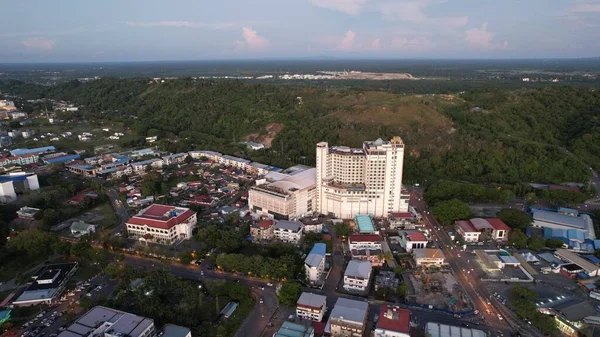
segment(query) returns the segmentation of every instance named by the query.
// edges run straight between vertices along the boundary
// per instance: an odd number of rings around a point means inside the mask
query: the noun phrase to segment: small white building
[[[96,231],[96,226],[91,224],[88,224],[82,221],[75,221],[70,225],[71,234],[77,236],[87,235]]]
[[[326,309],[326,296],[321,295],[307,292],[303,292],[297,302],[296,313],[297,317],[318,322],[321,322],[325,313]]]
[[[308,255],[305,260],[305,270],[307,278],[309,283],[314,285],[321,281],[325,268],[326,244],[322,243],[315,243],[315,244]]]
[[[363,249],[382,250],[382,242],[383,240],[381,236],[376,234],[353,234],[348,237],[348,243],[350,251],[359,249]]]
[[[464,220],[466,221],[458,221],[456,222],[457,226],[457,232],[462,236],[466,243],[467,242],[478,242],[481,232],[476,229],[470,221]]]
[[[422,232],[418,231],[402,231],[398,234],[400,234],[400,244],[406,251],[410,253],[414,249],[419,249],[426,248],[428,243],[428,239],[426,237]]]
[[[446,263],[444,254],[441,249],[435,248],[424,248],[422,249],[414,249],[413,252],[414,259],[417,266],[422,266],[420,265],[429,266],[433,265],[440,266]]]
[[[372,269],[372,265],[370,261],[350,260],[346,268],[344,275],[344,279],[343,288],[348,291],[357,291],[362,292],[367,291],[369,286]]]
[[[303,227],[302,223],[298,221],[278,220],[275,225],[274,230],[274,236],[281,241],[294,244],[298,244],[302,236],[303,231]]]

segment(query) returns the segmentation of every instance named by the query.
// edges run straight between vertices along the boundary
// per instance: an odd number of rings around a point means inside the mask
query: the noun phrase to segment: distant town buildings
[[[193,229],[197,222],[196,213],[187,208],[156,204],[154,204],[142,210],[136,215],[129,219],[126,224],[128,234],[133,237],[144,240],[153,241],[161,243],[172,244],[178,241],[191,238]]]
[[[358,214],[371,214],[375,217],[387,217],[389,213],[407,212],[409,195],[402,191],[402,181],[404,150],[404,143],[400,137],[395,137],[390,141],[379,140],[364,142],[362,148],[351,148],[343,146],[331,147],[325,141],[317,144],[316,162],[317,208],[320,213],[331,215],[345,219],[352,219]]]

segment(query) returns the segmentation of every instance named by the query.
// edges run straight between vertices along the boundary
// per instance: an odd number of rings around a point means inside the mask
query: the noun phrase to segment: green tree
[[[532,237],[531,239],[530,237],[527,247],[530,249],[535,251],[539,251],[543,249],[545,245],[546,240],[542,237]]]
[[[505,224],[514,229],[524,229],[531,224],[533,220],[531,216],[517,209],[503,209],[497,213],[497,217],[501,219]]]
[[[520,230],[515,229],[509,232],[508,241],[513,247],[520,249],[527,247],[527,236]]]
[[[546,247],[553,249],[561,248],[564,244],[564,243],[561,239],[553,238],[548,238],[550,239],[546,239],[545,244]]]
[[[432,214],[443,223],[448,224],[452,224],[455,220],[467,219],[472,216],[472,212],[467,203],[464,202],[457,199],[451,199],[453,200],[444,201],[437,204],[431,208]]]
[[[401,281],[399,284],[398,288],[396,289],[396,293],[404,298],[407,296],[408,291],[408,287],[405,281]]]
[[[336,223],[334,227],[336,234],[340,237],[347,237],[350,235],[351,231],[351,230],[350,226],[346,223],[340,222],[341,223]]]
[[[190,252],[183,252],[179,255],[179,259],[182,264],[186,265],[190,264],[193,258]]]
[[[287,281],[282,283],[277,295],[280,303],[284,305],[291,306],[295,306],[302,292],[302,288],[300,284],[296,282],[292,281]]]

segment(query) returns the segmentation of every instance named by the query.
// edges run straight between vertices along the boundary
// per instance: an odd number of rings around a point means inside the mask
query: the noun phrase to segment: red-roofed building
[[[204,207],[211,207],[215,205],[216,203],[211,196],[207,195],[199,195],[194,198],[190,200],[189,201],[190,204],[193,204]]]
[[[252,237],[254,241],[268,240],[272,240],[274,236],[274,220],[262,220],[250,227],[250,232]]]
[[[376,329],[374,332],[374,337],[410,337],[410,326],[411,314],[410,310],[404,309],[397,306],[383,305],[380,311]]]
[[[382,241],[382,237],[378,235],[374,234],[356,234],[348,236],[348,240],[349,248],[351,251],[357,249],[381,249]]]
[[[504,241],[508,240],[508,234],[510,230],[510,227],[504,223],[501,219],[497,218],[488,218],[487,221],[491,224],[493,228],[492,233],[492,238],[497,241]]]
[[[462,220],[456,222],[457,226],[457,232],[462,236],[466,243],[467,242],[475,242],[479,241],[480,234],[481,234],[469,220]]]
[[[85,189],[73,197],[67,200],[71,204],[78,205],[84,198],[88,197],[92,199],[94,199],[98,198],[98,193],[95,192],[91,189]]]
[[[139,212],[139,213],[128,220],[126,224],[128,234],[133,237],[148,239],[161,243],[171,244],[180,240],[191,238],[193,229],[196,225],[197,221],[196,213],[188,208],[157,204],[153,204]]]
[[[426,237],[422,232],[414,230],[415,231],[400,231],[400,244],[407,252],[411,252],[413,249],[417,249],[426,248],[428,241]]]

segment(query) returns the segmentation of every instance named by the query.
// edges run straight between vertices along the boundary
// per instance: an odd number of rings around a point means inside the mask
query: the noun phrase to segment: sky
[[[293,59],[331,57],[340,58],[457,58],[461,59],[550,58],[600,57],[600,0],[168,0],[104,0],[98,1],[76,0],[30,0],[26,1],[0,0],[2,23],[0,31],[0,62],[74,62],[137,61],[226,59]]]

